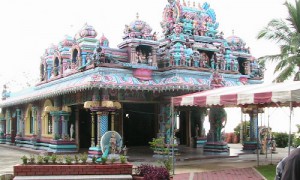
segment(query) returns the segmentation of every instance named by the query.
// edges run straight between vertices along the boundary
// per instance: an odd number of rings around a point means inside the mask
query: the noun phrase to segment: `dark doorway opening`
[[[187,144],[187,127],[186,112],[184,111],[180,111],[179,120],[179,128],[178,132],[176,132],[175,136],[179,139],[180,143],[180,144],[185,145]]]
[[[150,141],[155,137],[155,131],[154,126],[156,118],[155,115],[155,104],[142,104],[124,103],[123,108],[123,126],[124,138],[124,142],[126,146],[148,146]]]
[[[90,111],[86,109],[82,108],[80,108],[79,111],[79,128],[80,148],[89,148],[91,145],[91,118]]]

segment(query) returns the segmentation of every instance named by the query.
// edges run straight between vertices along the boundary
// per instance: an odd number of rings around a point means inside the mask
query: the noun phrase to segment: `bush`
[[[278,132],[274,132],[273,134],[275,138],[275,140],[277,147],[284,148],[288,146],[288,135],[287,133],[283,133],[279,132],[278,134]],[[294,135],[291,135],[291,144],[293,141]]]
[[[145,180],[168,180],[170,177],[170,175],[168,171],[165,167],[159,167],[146,164],[141,164],[143,165],[138,166],[137,171],[137,175],[144,177]]]

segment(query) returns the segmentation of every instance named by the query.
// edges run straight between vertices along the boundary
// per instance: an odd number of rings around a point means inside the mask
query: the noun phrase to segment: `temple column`
[[[108,131],[108,117],[109,113],[107,112],[102,112],[101,119],[101,131],[100,129],[101,133],[101,137],[102,136]]]
[[[131,47],[131,55],[130,53],[131,61],[129,62],[133,63],[137,63],[136,58],[136,46],[133,45],[129,46]]]
[[[21,110],[20,109],[16,109],[17,124],[17,129],[16,130],[17,134],[15,135],[20,136],[21,136],[21,128],[22,130],[21,125]]]
[[[36,124],[37,118],[37,107],[33,106],[32,109],[32,114],[33,122],[32,126],[33,126],[32,130],[32,134],[35,135],[36,133],[36,126],[37,122]]]
[[[5,139],[4,132],[5,134],[6,126],[6,121],[3,114],[1,112],[0,115],[0,144],[4,144],[6,140]]]
[[[58,111],[51,111],[50,114],[52,117],[53,127],[52,125],[53,131],[52,129],[53,135],[53,139],[56,140],[60,139],[61,137],[59,131],[59,125],[60,115]]]
[[[258,115],[257,110],[253,110],[253,111],[249,113],[250,119],[250,141],[256,141],[258,137],[257,131],[258,129]]]
[[[94,118],[95,113],[93,111],[91,114],[91,147],[95,147],[95,137],[94,139],[95,135],[95,131],[94,133],[95,125],[95,116]]]
[[[157,53],[157,48],[153,47],[152,50],[152,59],[153,57],[152,62],[152,66],[157,66],[157,56],[156,51]]]
[[[71,135],[69,135],[68,130],[68,123],[70,114],[68,113],[62,112],[61,116],[62,126],[62,135],[63,139],[65,137],[71,137]]]
[[[81,66],[85,66],[86,64],[86,57],[87,53],[85,52],[81,52],[82,62],[81,61]]]
[[[6,134],[10,134],[11,130],[11,121],[10,112],[8,109],[6,112]]]
[[[115,128],[115,112],[111,112],[111,131],[114,131],[115,130],[114,126]]]
[[[100,147],[101,146],[100,142],[101,144],[101,136],[102,138],[101,133],[101,115],[102,113],[101,112],[97,112],[97,147]]]
[[[257,149],[258,141],[258,113],[262,113],[263,112],[263,108],[259,108],[256,106],[248,106],[250,107],[246,107],[242,108],[242,112],[245,113],[249,114],[250,118],[250,138],[248,141],[244,141],[243,144],[243,150],[253,150]]]

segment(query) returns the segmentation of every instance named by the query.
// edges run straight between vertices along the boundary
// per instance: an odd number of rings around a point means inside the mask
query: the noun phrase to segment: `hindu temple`
[[[119,132],[118,140],[127,146],[146,146],[152,138],[163,137],[166,144],[171,142],[172,133],[176,136],[178,144],[191,146],[195,136],[199,146],[204,146],[204,152],[214,152],[227,153],[226,143],[222,141],[220,132],[223,127],[226,114],[221,108],[211,109],[192,107],[176,107],[175,116],[175,132],[171,130],[172,117],[170,109],[171,97],[199,91],[228,86],[239,86],[247,84],[262,83],[263,73],[256,60],[250,53],[250,49],[242,39],[234,35],[225,38],[223,32],[219,29],[219,25],[215,11],[208,3],[188,2],[177,0],[168,0],[162,13],[163,17],[161,23],[163,37],[159,38],[152,30],[150,25],[137,17],[132,22],[125,25],[123,37],[117,48],[110,47],[109,41],[104,35],[100,36],[91,24],[86,24],[73,36],[65,36],[61,41],[46,48],[40,59],[40,79],[36,85],[20,92],[7,92],[7,86],[3,88],[2,95],[0,121],[0,143],[35,149],[40,149],[55,153],[66,152],[76,152],[83,147],[89,149],[89,154],[98,156],[102,156],[101,142],[102,136],[109,131]],[[211,129],[206,133],[203,127],[203,122],[206,115],[210,115]],[[249,109],[249,114],[254,121],[251,133],[255,132],[257,117]],[[256,134],[252,133],[249,141],[255,142]],[[217,148],[215,142],[219,143]]]

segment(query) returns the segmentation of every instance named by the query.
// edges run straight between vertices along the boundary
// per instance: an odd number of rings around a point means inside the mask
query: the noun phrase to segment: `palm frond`
[[[289,28],[286,23],[282,20],[278,19],[273,19],[268,23],[267,27],[265,27],[260,31],[259,32],[257,36],[257,39],[261,39],[264,38],[264,39],[276,41],[277,43],[281,43],[286,44],[289,42],[290,38],[290,36],[289,38],[291,32]]]
[[[294,7],[291,3],[287,2],[285,3],[285,7],[286,6],[288,10],[289,16],[287,19],[290,23],[291,21],[291,25],[296,31],[296,32],[300,33],[300,1],[295,0],[295,5]]]
[[[278,75],[273,82],[275,81],[276,82],[282,82],[290,77],[294,74],[294,67],[292,66],[288,66],[282,70]]]

